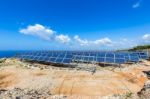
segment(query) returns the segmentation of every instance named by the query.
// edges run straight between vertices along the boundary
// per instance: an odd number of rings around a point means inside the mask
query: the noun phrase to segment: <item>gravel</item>
[[[33,90],[25,89],[16,88],[9,90],[5,90],[1,89],[0,92],[0,99],[66,99],[66,97],[62,95],[51,95],[50,91],[42,89],[44,90],[41,89],[39,90]]]

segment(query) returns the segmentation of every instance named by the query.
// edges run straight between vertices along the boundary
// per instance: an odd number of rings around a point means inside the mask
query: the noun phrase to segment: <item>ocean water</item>
[[[16,57],[14,56],[18,54],[17,53],[23,52],[21,51],[0,51],[0,58],[7,58]]]

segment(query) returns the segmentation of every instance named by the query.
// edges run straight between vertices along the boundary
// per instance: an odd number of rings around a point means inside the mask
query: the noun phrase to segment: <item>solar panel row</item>
[[[125,57],[124,55],[119,54],[115,53],[117,54],[111,53],[106,53],[108,54],[104,53],[99,53],[97,54],[89,55],[85,54],[75,55],[74,54],[73,61],[84,62],[96,62],[111,63],[121,63],[119,64],[124,63],[126,62]]]
[[[90,51],[92,52],[84,51],[36,51],[34,52],[30,52],[22,53],[17,57],[19,58],[28,60],[32,60],[39,61],[55,63],[68,64],[72,62],[72,61],[75,62],[95,62],[102,63],[100,62],[109,63],[116,63],[120,64],[128,62],[139,62],[140,59],[148,59],[148,54],[145,52],[94,52]]]
[[[27,52],[29,53],[24,53],[19,55],[18,57],[22,59],[28,60],[32,60],[42,62],[47,62],[56,63],[69,64],[71,62],[73,55],[71,54],[63,53],[59,53],[51,52],[47,53],[43,52],[45,53],[41,52]]]

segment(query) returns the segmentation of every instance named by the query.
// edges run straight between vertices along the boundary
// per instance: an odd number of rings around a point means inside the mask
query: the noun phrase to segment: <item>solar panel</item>
[[[36,56],[41,56],[41,53],[36,53],[35,57]]]
[[[101,58],[97,57],[96,61],[99,62],[105,62],[105,58]]]
[[[96,56],[96,53],[90,53],[90,56]]]
[[[106,53],[106,57],[114,58],[114,53]]]
[[[65,54],[61,54],[57,57],[62,58],[66,57],[65,56]]]
[[[125,55],[121,54],[115,54],[115,58],[125,58]]]
[[[78,55],[74,58],[77,60],[81,60],[83,58],[79,55]]]
[[[89,62],[93,62],[94,61],[94,57],[89,57]]]
[[[87,57],[83,57],[83,61],[88,62],[89,61],[89,57],[85,56]]]
[[[57,58],[55,62],[58,63],[62,63],[63,59],[64,58]]]
[[[43,57],[39,57],[38,60],[39,61],[43,61]]]
[[[140,60],[138,59],[148,59],[148,54],[144,52],[102,52],[96,51],[98,52],[90,51],[35,51],[33,52],[29,52],[21,53],[20,55],[16,56],[21,59],[29,60],[33,60],[46,62],[57,63],[64,64],[68,64],[72,62],[72,61],[79,62],[93,62],[102,63],[100,62],[105,63],[103,62],[108,63],[115,63],[120,64],[128,62],[128,61],[137,62]]]
[[[24,54],[23,59],[28,59],[30,57],[26,55],[25,56]]]
[[[52,53],[48,53],[47,56],[47,57],[51,57],[52,55]]]
[[[130,57],[130,61],[135,62],[139,62],[139,56],[135,53],[130,53],[129,56]]]
[[[106,54],[104,53],[99,53],[98,52],[97,57],[105,57]]]
[[[32,59],[38,61],[39,57],[40,56],[36,56]]]
[[[48,62],[49,58],[50,57],[44,56],[46,57],[42,57],[41,61]]]
[[[53,52],[52,57],[57,57],[59,55],[55,53],[54,54]]]
[[[115,59],[115,63],[117,63],[121,64],[126,62],[125,59]]]
[[[142,59],[148,59],[148,56],[144,55],[139,57]]]
[[[128,63],[130,60],[130,54],[128,53],[123,54],[125,55],[125,58]]]
[[[68,58],[64,59],[62,63],[67,64],[68,64],[73,60],[71,59],[66,59]]]
[[[86,56],[90,56],[90,53],[89,52],[85,52],[84,55]]]
[[[66,53],[65,58],[72,58],[74,56],[71,54],[67,54]]]
[[[106,57],[105,62],[110,63],[114,63],[114,58],[107,58]]]
[[[49,62],[55,62],[56,58],[51,58],[50,57]]]
[[[140,52],[139,55],[140,58],[143,59],[148,59],[148,54],[145,52]]]
[[[35,56],[32,55],[28,56],[29,61],[30,60],[33,60],[35,58],[33,57]]]

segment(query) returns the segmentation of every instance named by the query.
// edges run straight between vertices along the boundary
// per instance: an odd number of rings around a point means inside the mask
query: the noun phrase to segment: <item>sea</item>
[[[25,51],[0,51],[0,58],[10,58],[14,57],[19,53],[23,52]]]

